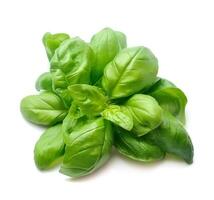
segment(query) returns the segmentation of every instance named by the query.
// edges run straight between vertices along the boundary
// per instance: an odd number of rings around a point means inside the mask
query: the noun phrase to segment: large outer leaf
[[[79,38],[77,36],[76,38],[68,39],[62,43],[58,49],[56,50],[54,55],[50,62],[51,64],[51,72],[53,76],[53,85],[54,89],[62,98],[68,106],[69,106],[71,102],[70,101],[67,89],[68,86],[74,84],[79,83],[83,83],[88,84],[90,81],[91,66],[93,65],[94,59],[94,54],[92,50],[89,45]]]
[[[50,34],[52,33],[45,33],[42,40],[43,40],[43,43],[45,47],[47,55],[50,61],[53,56],[55,52],[55,51],[60,45],[63,41],[69,38],[69,35],[64,33]]]
[[[113,59],[120,50],[126,47],[126,37],[123,33],[115,31],[109,28],[105,28],[99,32],[94,35],[91,40],[90,44],[95,53],[95,64],[93,68],[92,69],[92,82],[94,83],[102,76],[104,68],[108,62],[109,63]]]
[[[126,131],[118,128],[115,134],[115,139],[114,144],[116,148],[119,152],[125,156],[134,160],[140,161],[147,162],[158,160],[160,160],[164,158],[165,154],[158,146],[152,144],[143,137],[134,137],[133,135]]]
[[[44,92],[39,95],[31,95],[26,97],[22,99],[20,107],[22,113],[25,118],[29,121],[36,124],[43,125],[52,125],[62,121],[65,117],[67,113],[67,111],[65,108],[63,103],[59,97],[55,94],[51,92]]]
[[[64,154],[64,149],[65,145],[63,139],[62,124],[58,124],[54,126],[47,129],[41,136],[37,142],[35,146],[34,153],[34,159],[36,164],[39,169],[45,169],[50,167],[54,161],[55,161]]]
[[[185,107],[187,103],[187,99],[184,93],[172,83],[164,79],[160,79],[157,83],[152,86],[147,92],[147,93],[155,98],[163,109],[169,112],[177,118],[182,122],[185,123]]]
[[[105,89],[107,93],[112,99],[129,96],[142,90],[147,88],[152,85],[155,81],[158,70],[158,61],[150,50],[144,47],[136,47],[124,49],[106,66],[104,70],[104,74],[102,80],[102,85],[104,89]]]
[[[163,115],[163,121],[161,125],[156,129],[152,131],[144,137],[160,147],[163,151],[174,154],[184,159],[187,163],[191,164],[193,161],[193,156],[194,152],[192,143],[190,138],[187,132],[180,121],[173,116],[168,112],[164,110]]]
[[[38,77],[38,78],[36,82],[36,86],[35,84],[37,90],[39,91],[42,90],[46,91],[50,91],[54,90],[52,88],[52,77],[50,72],[46,72],[42,74]]]
[[[125,105],[129,110],[133,118],[134,125],[133,126],[132,132],[137,136],[141,136],[146,134],[159,126],[162,120],[162,110],[155,99],[152,97],[148,95],[138,94],[136,94],[130,98],[125,104]]]
[[[117,125],[125,129],[130,131],[133,127],[133,119],[131,114],[129,110],[124,106],[112,105],[110,105],[100,114],[104,117],[103,118],[112,122],[116,125]]]
[[[70,134],[69,137],[66,141],[66,146],[64,159],[63,164],[60,170],[60,172],[66,175],[73,177],[78,177],[86,175],[92,172],[99,167],[105,163],[109,157],[111,151],[112,145],[112,131],[111,124],[107,121],[106,121],[101,118],[97,118],[99,119],[89,121],[76,127]]]
[[[107,102],[108,98],[105,95],[102,89],[95,86],[93,86],[85,84],[76,84],[68,87],[70,94],[70,95],[78,106],[80,107],[82,113],[93,116],[99,115],[105,108],[107,106]]]

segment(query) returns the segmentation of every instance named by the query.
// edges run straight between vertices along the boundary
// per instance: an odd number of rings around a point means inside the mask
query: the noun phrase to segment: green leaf
[[[102,113],[103,118],[112,122],[116,125],[117,125],[125,129],[130,131],[133,127],[133,119],[131,114],[128,109],[124,106],[113,105],[109,105]]]
[[[69,35],[68,35],[64,33],[50,34],[52,33],[45,33],[42,40],[43,40],[43,43],[45,47],[47,55],[50,61],[53,56],[55,52],[55,50],[59,47],[62,42],[69,38]]]
[[[176,87],[171,81],[158,77],[156,82],[148,89],[149,90],[145,92],[149,93],[152,93],[160,90],[166,88]]]
[[[113,31],[116,33],[118,42],[121,50],[122,49],[123,49],[127,47],[127,42],[126,35],[123,33],[119,31]]]
[[[79,38],[75,37],[76,38],[68,39],[61,44],[60,47],[56,50],[54,55],[50,62],[51,66],[51,71],[53,72],[57,70],[57,69],[61,69],[62,71],[65,75],[66,81],[67,81],[69,85],[79,83],[88,83],[90,82],[90,78],[91,66],[93,65],[94,59],[94,54],[92,50],[89,45]]]
[[[65,74],[63,73],[61,69],[57,69],[57,70],[51,73],[52,74],[53,86],[53,91],[61,97],[62,101],[63,101],[65,106],[68,108],[70,107],[72,100],[72,98],[69,93],[68,88],[69,83],[67,82]]]
[[[91,40],[90,44],[95,53],[95,64],[93,68],[92,69],[92,81],[93,83],[97,82],[102,75],[105,67],[107,63],[109,63],[116,55],[120,50],[126,47],[126,37],[123,33],[115,31],[109,28],[105,28],[99,32],[94,35]]]
[[[78,106],[80,107],[82,113],[93,116],[99,115],[105,108],[107,105],[107,100],[108,100],[101,88],[98,88],[98,87],[85,84],[76,84],[68,87],[69,91],[70,91],[70,95]]]
[[[114,144],[117,150],[123,155],[134,160],[146,162],[149,162],[163,159],[165,155],[165,153],[157,146],[152,144],[143,137],[134,137],[131,133],[121,129],[117,129],[116,133],[115,134],[115,139]]]
[[[31,95],[26,97],[22,99],[20,106],[21,111],[24,117],[29,121],[36,124],[43,125],[53,125],[57,123],[62,121],[65,117],[67,113],[67,111],[65,108],[63,103],[59,97],[55,94],[51,92],[44,92],[39,95]]]
[[[140,94],[136,94],[130,98],[125,104],[125,105],[129,110],[133,118],[134,125],[132,131],[136,136],[141,136],[146,134],[159,126],[162,120],[162,110],[155,99],[153,97],[146,95]]]
[[[154,144],[158,145],[163,151],[174,154],[184,159],[187,163],[191,164],[193,161],[193,156],[194,152],[192,143],[190,138],[187,132],[180,121],[173,116],[168,112],[164,110],[163,115],[163,121],[161,125],[156,129],[152,131],[144,137],[150,140]]]
[[[38,77],[38,78],[36,82],[36,88],[38,91],[42,90],[46,91],[50,91],[54,90],[52,88],[52,77],[50,72],[46,72],[42,74]]]
[[[64,100],[65,104],[69,107],[71,103],[71,98],[69,95],[67,88],[69,86],[77,83],[81,84],[82,83],[88,84],[90,81],[91,66],[93,65],[94,61],[94,54],[92,50],[89,45],[79,38],[77,36],[76,38],[68,39],[62,43],[58,49],[56,50],[54,55],[50,62],[51,66],[51,71],[53,78],[53,87],[55,92]]]
[[[57,160],[59,158],[64,154],[64,151],[65,145],[63,141],[62,124],[58,124],[54,126],[47,129],[41,136],[37,142],[35,146],[34,153],[34,159],[36,164],[39,169],[45,169],[50,168],[51,165],[52,167],[53,162]]]
[[[169,112],[174,116],[179,119],[182,123],[185,123],[185,107],[187,103],[187,98],[183,92],[172,83],[164,79],[160,79],[156,84],[154,84],[147,93],[149,95],[153,96],[158,102],[163,109]]]
[[[156,58],[150,50],[144,47],[136,47],[124,49],[106,66],[104,70],[104,74],[102,80],[102,85],[110,98],[114,99],[129,96],[140,91],[145,89],[152,85],[156,81],[156,77],[158,70],[158,62]]]
[[[97,118],[96,120],[90,120],[86,123],[79,125],[73,130],[69,136],[69,141],[66,142],[65,154],[63,164],[61,167],[60,172],[66,175],[73,177],[77,177],[84,176],[91,173],[98,168],[104,164],[108,159],[111,151],[112,145],[112,131],[111,124],[107,121],[106,121],[101,118]]]
[[[68,138],[70,134],[74,129],[76,125],[80,126],[80,123],[83,123],[87,120],[82,120],[85,119],[83,114],[80,110],[79,108],[74,101],[73,101],[71,106],[69,110],[67,115],[63,121],[62,130],[63,130],[64,140],[65,141],[69,140],[69,138]]]

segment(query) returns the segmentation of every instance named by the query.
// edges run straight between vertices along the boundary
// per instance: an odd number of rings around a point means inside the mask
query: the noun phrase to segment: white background
[[[170,0],[138,0],[124,1],[109,0],[105,1],[97,0],[74,0],[62,0],[58,1],[50,0],[0,0],[0,108],[0,158],[0,199],[53,199],[71,199],[75,200],[90,199],[160,199],[169,200],[192,199],[214,199],[213,189],[214,181],[214,93],[214,5],[212,0],[180,0],[176,1]],[[33,148],[43,129],[26,122],[22,117],[19,110],[19,105],[21,98],[27,95],[36,93],[34,86],[35,81],[39,74],[48,70],[48,64],[46,56],[41,40],[43,34],[48,31],[53,33],[60,32],[66,32],[73,36],[77,35],[88,41],[93,34],[106,26],[124,32],[127,36],[129,46],[142,45],[149,47],[155,54],[159,60],[159,75],[171,80],[187,94],[189,102],[187,108],[187,129],[192,139],[195,150],[194,163],[191,165],[169,158],[161,162],[152,164],[143,164],[125,159],[115,153],[105,167],[90,176],[76,180],[71,179],[59,173],[57,169],[46,172],[41,172],[35,167],[33,159]]]

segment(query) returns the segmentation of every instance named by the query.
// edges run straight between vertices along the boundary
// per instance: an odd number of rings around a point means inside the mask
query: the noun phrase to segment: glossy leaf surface
[[[133,96],[125,103],[125,105],[129,110],[133,118],[134,125],[132,131],[135,135],[140,136],[147,134],[149,132],[159,126],[162,120],[162,110],[155,99],[149,95],[137,94]]]
[[[20,107],[22,113],[25,118],[29,121],[36,124],[43,125],[53,125],[57,123],[62,121],[65,117],[67,113],[67,111],[65,108],[63,103],[59,97],[55,94],[51,92],[44,92],[38,95],[31,95],[26,97],[22,99]]]
[[[92,82],[95,83],[102,75],[105,67],[117,54],[120,50],[126,47],[126,37],[123,33],[116,31],[113,30],[109,28],[105,28],[93,36],[90,43],[92,48],[93,49],[96,56],[95,57],[95,63],[92,70]]]
[[[152,162],[150,161],[160,160],[164,158],[165,154],[159,147],[153,144],[152,144],[143,137],[134,137],[133,134],[121,129],[118,129],[116,133],[115,134],[115,140],[114,145],[115,143],[116,148],[119,152],[125,156],[134,160],[146,162]]]
[[[114,99],[129,96],[142,90],[150,86],[155,82],[158,69],[158,62],[156,58],[150,50],[144,47],[135,47],[133,48],[128,48],[124,49],[106,66],[104,70],[104,74],[102,80],[102,85],[110,98]]]
[[[86,123],[79,125],[70,133],[69,138],[66,142],[65,154],[63,164],[60,170],[60,172],[66,175],[73,177],[78,177],[83,176],[89,174],[104,164],[108,159],[111,151],[112,145],[112,131],[111,124],[107,121],[106,121],[101,118],[94,120],[90,120]]]
[[[65,145],[63,140],[62,125],[63,124],[58,124],[54,126],[47,129],[41,136],[37,142],[35,146],[34,153],[34,159],[36,164],[39,169],[46,169],[50,167],[53,163],[55,161],[59,158],[64,154],[64,149]]]
[[[192,143],[190,138],[187,132],[180,121],[170,114],[169,112],[165,111],[163,115],[163,121],[161,125],[159,127],[148,134],[145,137],[157,145],[164,151],[174,154],[184,159],[187,163],[191,164],[193,161],[193,156],[194,152]]]

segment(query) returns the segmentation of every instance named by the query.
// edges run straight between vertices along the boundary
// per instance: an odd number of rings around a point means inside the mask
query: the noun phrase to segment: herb
[[[193,146],[190,138],[184,127],[185,121],[185,109],[187,102],[186,94],[170,81],[157,77],[158,69],[158,60],[149,49],[142,46],[127,48],[126,37],[123,33],[106,28],[93,36],[89,44],[78,37],[72,37],[63,33],[56,34],[46,33],[43,38],[43,43],[45,47],[50,65],[49,71],[40,75],[36,82],[36,88],[40,94],[25,97],[21,102],[20,108],[24,118],[33,123],[47,127],[35,146],[34,155],[36,166],[42,170],[48,169],[61,162],[60,172],[71,177],[78,177],[88,175],[106,163],[110,157],[113,145],[123,155],[131,159],[143,162],[150,162],[163,159],[167,153],[173,154],[189,163],[193,163]]]

